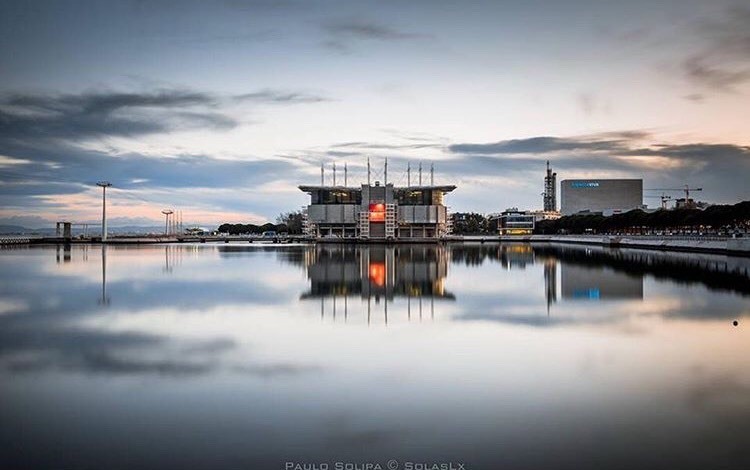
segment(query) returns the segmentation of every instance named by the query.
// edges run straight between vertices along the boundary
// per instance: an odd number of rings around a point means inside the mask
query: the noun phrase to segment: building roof
[[[297,187],[302,191],[307,193],[318,190],[338,190],[357,191],[361,191],[360,187],[333,186],[332,185],[301,185]]]
[[[394,186],[394,191],[413,190],[428,190],[441,191],[445,193],[451,192],[458,187],[454,185],[425,185],[421,186]],[[351,187],[343,186],[321,185],[301,185],[297,187],[302,191],[307,193],[318,190],[334,190],[357,191],[361,191],[361,186]],[[375,187],[373,184],[371,187]]]

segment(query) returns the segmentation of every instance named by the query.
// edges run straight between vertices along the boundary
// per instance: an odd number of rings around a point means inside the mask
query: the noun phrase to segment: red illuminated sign
[[[369,218],[370,222],[384,222],[385,218],[385,204],[381,203],[373,203],[369,205]]]
[[[385,270],[385,264],[381,262],[371,262],[369,265],[369,279],[376,285],[380,287],[385,286],[385,279],[386,275]]]

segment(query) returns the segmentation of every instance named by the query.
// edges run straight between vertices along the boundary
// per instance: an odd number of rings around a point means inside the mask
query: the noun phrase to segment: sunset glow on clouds
[[[581,177],[640,177],[648,187],[702,186],[701,200],[729,203],[750,198],[750,128],[750,8],[738,1],[588,2],[278,2],[229,0],[217,2],[3,2],[0,6],[0,222],[39,226],[58,219],[97,220],[101,209],[97,180],[112,181],[110,216],[119,223],[161,221],[161,208],[181,209],[187,222],[203,224],[272,221],[279,212],[299,209],[307,200],[295,186],[319,182],[319,164],[348,164],[350,185],[364,181],[366,157],[381,174],[383,158],[389,157],[389,181],[405,183],[406,162],[436,165],[436,182],[460,186],[447,200],[453,211],[497,212],[511,206],[540,208],[544,163],[549,159],[561,179]]]

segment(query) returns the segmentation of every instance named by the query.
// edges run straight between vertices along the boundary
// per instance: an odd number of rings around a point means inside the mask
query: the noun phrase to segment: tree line
[[[699,230],[713,232],[729,232],[737,230],[744,231],[750,229],[750,201],[745,201],[732,205],[713,205],[704,210],[696,209],[674,209],[670,210],[662,209],[652,212],[648,212],[638,209],[624,213],[605,216],[594,214],[584,214],[565,216],[555,220],[545,220],[537,222],[535,232],[539,234],[554,234],[569,233],[573,234],[592,233],[610,233],[614,232],[633,233],[647,233],[655,231],[669,231],[682,232]]]
[[[273,231],[279,233],[285,233],[297,235],[303,233],[303,215],[302,211],[294,211],[280,214],[276,219],[276,223],[266,223],[261,225],[251,224],[236,224],[224,223],[218,227],[218,232],[232,235],[251,234],[261,234],[264,232]]]
[[[565,216],[555,220],[544,220],[536,223],[535,234],[550,234],[569,233],[573,234],[622,232],[631,233],[646,233],[654,231],[690,231],[698,229],[708,229],[712,231],[750,230],[750,201],[744,201],[733,205],[713,205],[704,210],[696,209],[677,209],[646,212],[638,209],[624,213],[607,216],[596,214],[584,214]],[[218,231],[234,235],[243,234],[259,234],[270,230],[279,233],[303,234],[303,211],[293,211],[280,214],[276,219],[276,223],[254,224],[232,224],[226,223],[219,226]],[[497,219],[480,213],[469,212],[451,214],[454,235],[480,235],[497,233]]]

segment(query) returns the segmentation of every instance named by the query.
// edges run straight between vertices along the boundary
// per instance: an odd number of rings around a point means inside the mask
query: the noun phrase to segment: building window
[[[371,203],[369,206],[369,222],[385,222],[385,203]]]

